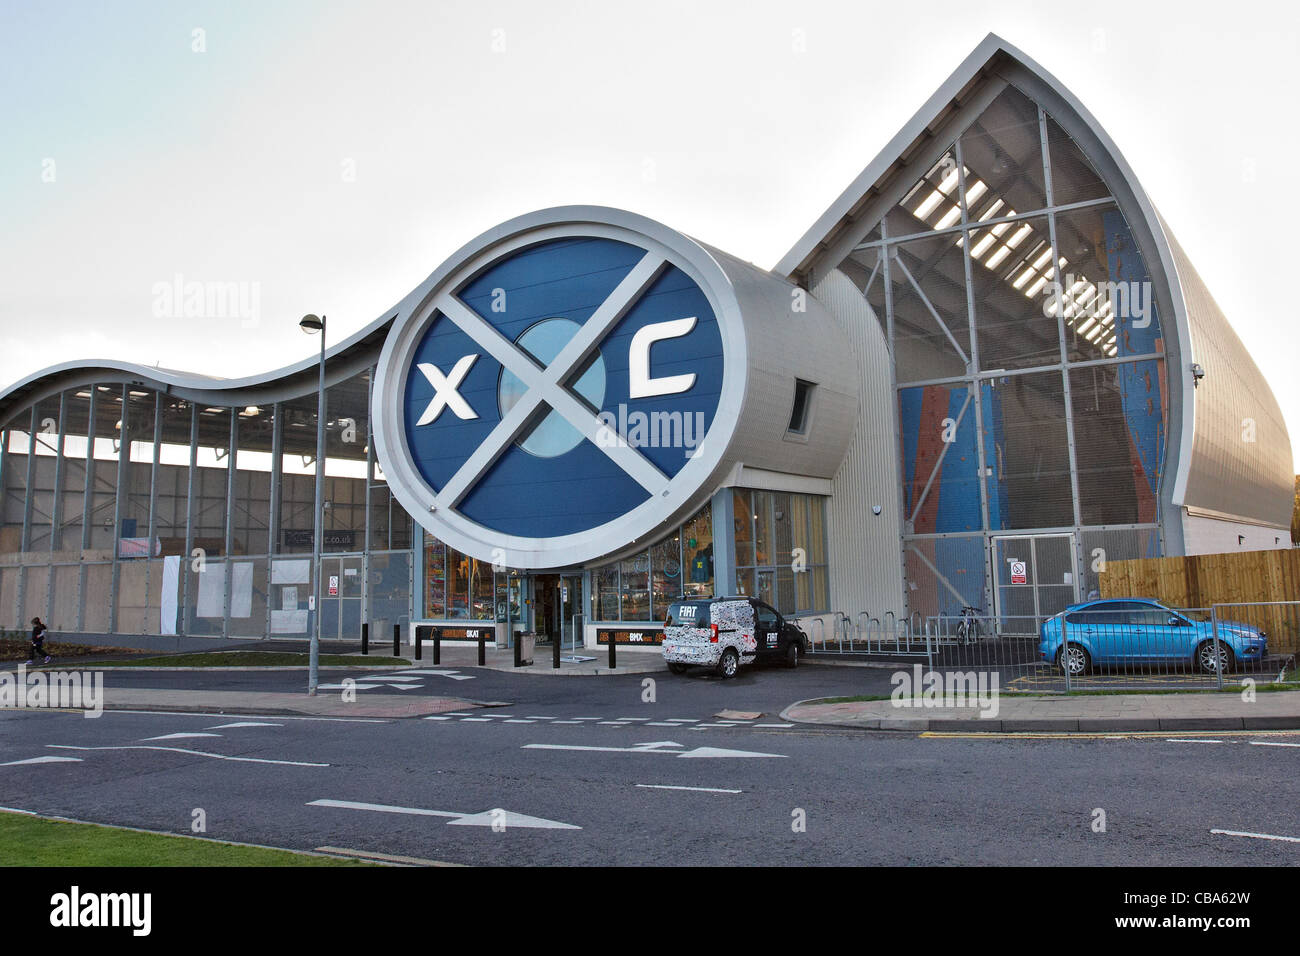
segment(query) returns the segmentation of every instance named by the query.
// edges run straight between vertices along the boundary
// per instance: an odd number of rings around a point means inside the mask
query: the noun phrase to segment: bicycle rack
[[[863,644],[868,652],[871,648],[870,633],[870,624],[871,618],[869,612],[864,610],[857,613],[856,631],[859,643]],[[864,616],[866,619],[866,626],[864,627],[863,620]]]
[[[837,636],[838,646],[839,653],[843,653],[843,644],[844,636],[849,630],[851,626],[851,622],[847,614],[841,611],[837,611],[835,628]],[[850,648],[852,642],[850,637]]]
[[[817,635],[820,636],[823,651],[825,648],[825,621],[820,617],[813,617],[808,622],[809,626],[816,625],[817,629]],[[817,637],[810,637],[810,650],[815,651],[818,643]]]

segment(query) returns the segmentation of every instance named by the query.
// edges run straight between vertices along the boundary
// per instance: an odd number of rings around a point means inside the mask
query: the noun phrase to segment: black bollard
[[[485,643],[486,639],[485,634],[485,629],[480,629],[478,633],[478,666],[485,666],[486,662]]]
[[[614,632],[610,632],[609,637],[609,643],[608,666],[611,670],[616,668],[616,641]]]
[[[436,666],[440,664],[441,636],[441,628],[437,627],[432,627],[433,649],[433,662]]]
[[[415,640],[415,660],[419,662],[422,658],[422,651],[424,632],[423,626],[417,626],[415,630],[416,631]]]
[[[401,628],[400,624],[393,624],[393,657],[401,657]]]
[[[553,648],[552,652],[553,660],[553,669],[559,669],[561,665],[561,639],[557,636],[553,641]]]
[[[517,668],[522,666],[522,646],[521,635],[514,635],[514,655],[513,666]]]
[[[368,627],[368,621],[361,624],[361,651],[362,655],[368,655],[369,634]]]

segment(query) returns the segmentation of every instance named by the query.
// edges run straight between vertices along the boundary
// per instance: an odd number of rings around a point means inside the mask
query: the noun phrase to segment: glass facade
[[[304,636],[309,632],[314,528],[317,394],[313,393],[280,402],[250,400],[237,406],[208,405],[136,385],[93,384],[71,388],[38,401],[0,425],[0,627],[15,630],[40,615],[56,633],[233,637]],[[327,389],[323,557],[318,605],[322,638],[357,639],[363,619],[380,628],[411,619],[411,526],[409,516],[394,504],[373,460],[368,412],[371,371],[367,369]]]
[[[707,505],[672,533],[646,549],[613,563],[591,570],[594,615],[599,622],[651,623],[661,621],[666,615],[669,604],[684,597],[706,597],[714,594],[714,534],[711,505]]]
[[[827,546],[824,498],[814,495],[746,489],[731,489],[738,594],[756,597],[787,616],[826,612],[830,609]]]
[[[1045,551],[1065,541],[1067,558],[1050,561],[1060,600],[1086,594],[1087,543],[1105,540],[1110,560],[1160,554],[1157,506],[1168,434],[1163,334],[1149,275],[1127,222],[1082,150],[1033,100],[1008,84],[868,234],[843,265],[850,274],[871,277],[864,293],[883,326],[895,359],[899,424],[906,586],[911,613],[958,614],[962,605],[994,606],[1004,573],[996,557],[999,539],[1022,541],[1025,535],[1055,535],[1039,543]],[[754,586],[761,595],[772,585],[755,575]]]

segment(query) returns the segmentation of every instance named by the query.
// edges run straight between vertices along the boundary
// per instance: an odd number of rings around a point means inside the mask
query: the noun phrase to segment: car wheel
[[[737,675],[739,668],[739,657],[734,648],[728,648],[723,652],[718,665],[718,673],[725,679],[733,678]]]
[[[785,663],[788,668],[795,668],[798,666],[800,655],[800,648],[798,642],[792,641],[788,645],[785,657]]]
[[[1235,657],[1231,648],[1221,641],[1210,640],[1200,645],[1197,650],[1196,660],[1198,668],[1204,673],[1229,672],[1234,666]]]
[[[1064,674],[1068,668],[1069,676],[1079,676],[1089,672],[1091,665],[1090,656],[1086,650],[1077,644],[1069,644],[1056,654],[1056,666]]]
[[[668,667],[671,673],[676,674],[684,674],[688,669],[688,664],[677,662],[669,662]]]

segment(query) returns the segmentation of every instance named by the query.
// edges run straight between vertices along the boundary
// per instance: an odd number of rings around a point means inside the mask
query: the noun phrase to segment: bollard
[[[521,635],[514,635],[513,647],[514,655],[513,665],[516,669],[522,666],[522,646]]]
[[[441,628],[437,627],[432,627],[433,647],[433,662],[436,666],[440,664],[441,636]]]
[[[393,624],[393,657],[401,657],[401,628],[400,624]]]
[[[609,637],[608,668],[612,669],[616,669],[616,641],[614,632],[610,632]]]
[[[424,632],[424,628],[418,625],[415,630],[415,660],[419,662],[422,658],[422,651]]]
[[[361,624],[361,651],[362,655],[368,655],[369,634],[368,631],[368,621]]]
[[[485,629],[480,629],[478,633],[478,666],[485,666],[486,661],[485,648]]]
[[[560,669],[561,663],[561,639],[557,636],[553,641],[553,647],[552,651],[553,661],[553,669]]]

